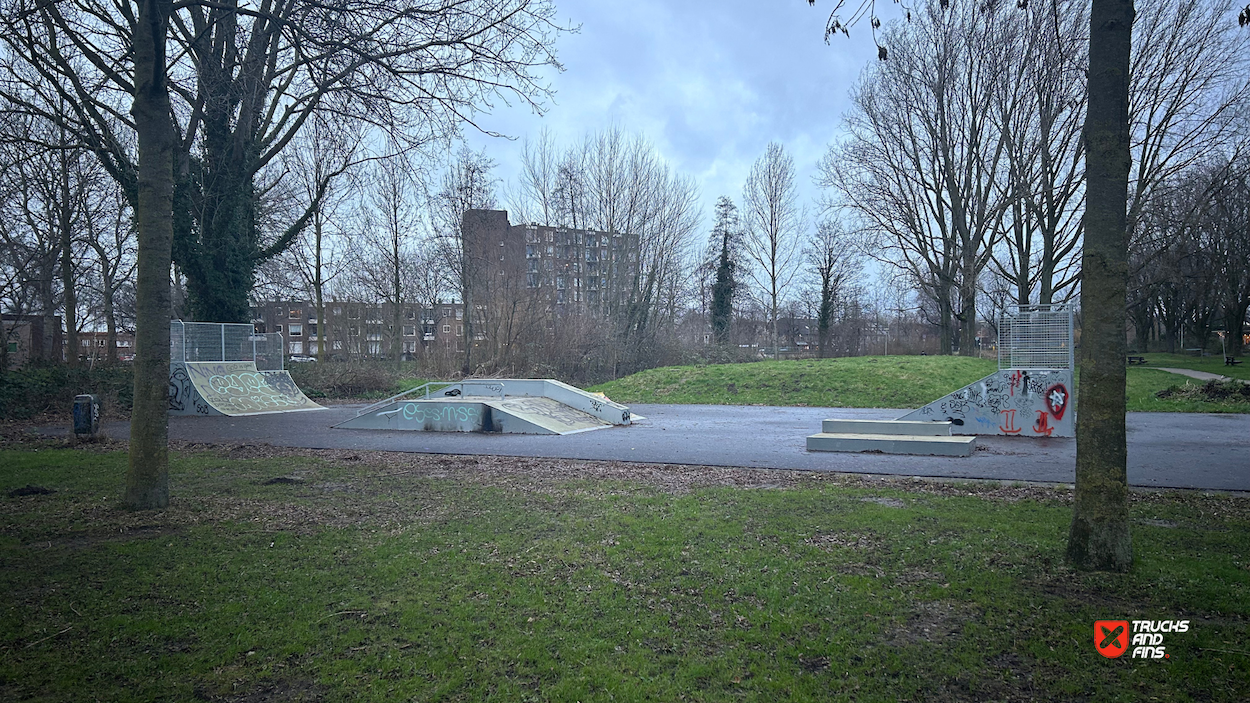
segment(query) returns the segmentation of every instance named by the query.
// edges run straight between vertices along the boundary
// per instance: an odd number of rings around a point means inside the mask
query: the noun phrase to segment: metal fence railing
[[[255,361],[258,370],[282,370],[284,361],[282,336],[277,333],[257,334],[251,324],[184,322],[173,319],[170,324],[170,359],[175,362],[212,362]]]
[[[998,336],[999,369],[1074,369],[1072,309],[1065,305],[1010,306],[1000,317]]]

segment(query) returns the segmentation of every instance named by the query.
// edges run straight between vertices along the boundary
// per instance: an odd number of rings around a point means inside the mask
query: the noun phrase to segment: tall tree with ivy
[[[716,261],[715,275],[710,310],[710,322],[715,343],[722,346],[728,344],[732,321],[734,296],[737,286],[736,274],[737,268],[737,250],[741,244],[741,231],[736,204],[728,196],[721,196],[715,204],[715,222],[709,244]]]

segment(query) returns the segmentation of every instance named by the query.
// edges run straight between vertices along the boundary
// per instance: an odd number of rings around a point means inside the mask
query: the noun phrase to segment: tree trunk
[[[1250,305],[1250,301],[1229,302],[1229,308],[1226,314],[1225,323],[1226,355],[1235,357],[1240,356],[1242,352],[1244,331],[1244,322]]]
[[[327,361],[329,357],[329,346],[330,342],[326,334],[328,327],[325,322],[324,285],[322,270],[322,261],[323,251],[322,247],[323,225],[321,214],[319,210],[314,216],[314,241],[315,258],[313,282],[317,320],[317,327],[316,332],[318,343],[316,357],[319,363]]]
[[[168,470],[168,427],[169,331],[171,308],[170,275],[173,226],[173,159],[174,139],[166,73],[165,46],[172,0],[140,0],[133,42],[135,96],[130,113],[134,116],[139,156],[135,218],[137,234],[136,329],[133,405],[129,457],[124,504],[131,509],[156,509],[166,507],[169,501]]]
[[[1081,399],[1076,420],[1077,448],[1075,501],[1066,558],[1075,568],[1126,571],[1132,566],[1132,553],[1128,517],[1126,464],[1125,385],[1127,278],[1127,187],[1130,164],[1128,107],[1131,30],[1135,13],[1133,0],[1093,0],[1091,15],[1088,104],[1085,128],[1087,174],[1081,297],[1083,324],[1080,355]]]
[[[106,281],[103,293],[103,314],[105,319],[107,335],[106,365],[113,366],[117,361],[117,332],[115,308],[115,293],[112,281]]]
[[[59,190],[60,202],[57,208],[57,215],[61,256],[60,269],[63,292],[64,321],[65,325],[66,363],[72,367],[78,366],[79,350],[76,289],[74,275],[72,202],[68,151],[62,149],[58,155],[59,175]],[[90,351],[94,354],[94,346]]]

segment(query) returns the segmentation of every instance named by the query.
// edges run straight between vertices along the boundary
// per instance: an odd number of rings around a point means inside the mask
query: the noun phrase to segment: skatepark
[[[1071,483],[1075,477],[1075,412],[1068,412],[1072,370],[1070,314],[1064,313],[1014,321],[1020,342],[1006,341],[1000,371],[916,410],[690,405],[623,405],[557,381],[540,379],[469,379],[459,382],[430,383],[371,404],[318,405],[305,396],[282,367],[280,345],[242,325],[174,322],[171,330],[170,439],[189,442],[267,444],[288,447],[619,461],[895,475],[958,479]],[[1137,487],[1248,491],[1250,485],[1250,415],[1128,413],[1128,483]],[[127,437],[128,423],[113,422],[103,428],[109,437]],[[935,441],[962,447],[957,453],[933,448]],[[1017,427],[1014,420],[1037,414],[1035,424]]]

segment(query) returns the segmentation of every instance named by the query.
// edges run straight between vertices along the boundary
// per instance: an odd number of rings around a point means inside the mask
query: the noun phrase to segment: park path
[[[1177,374],[1204,381],[1216,380],[1221,381],[1233,380],[1229,377],[1218,374],[1188,369],[1164,367],[1154,367],[1161,370],[1172,373]]]

